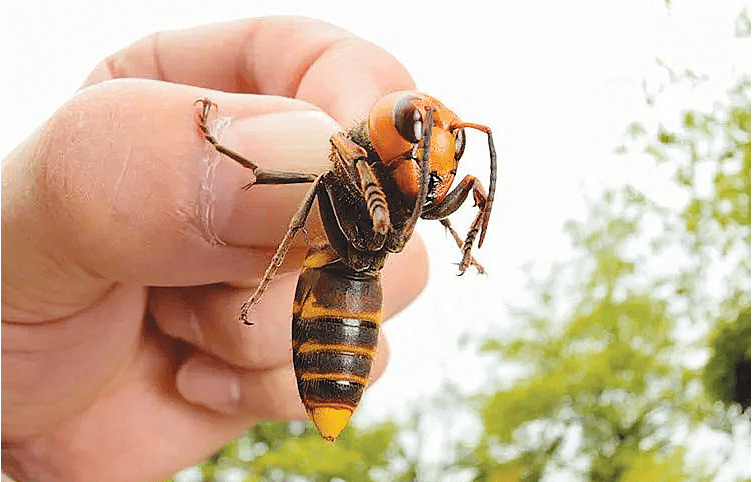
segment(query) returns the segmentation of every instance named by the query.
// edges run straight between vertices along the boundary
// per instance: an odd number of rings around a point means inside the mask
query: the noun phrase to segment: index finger
[[[160,32],[141,39],[100,63],[85,82],[84,86],[115,78],[132,77],[147,78],[238,93],[270,94],[300,99],[320,107],[342,125],[348,125],[371,108],[377,99],[392,91],[414,89],[415,85],[409,73],[394,57],[382,49],[338,27],[319,20],[297,17],[264,17],[203,26],[182,30]]]

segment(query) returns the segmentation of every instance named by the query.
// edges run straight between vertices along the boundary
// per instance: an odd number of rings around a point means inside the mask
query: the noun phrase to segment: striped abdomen
[[[322,265],[330,256],[331,250],[310,252],[298,281],[294,306],[292,327],[293,359],[300,397],[310,417],[323,437],[328,440],[334,440],[346,425],[360,400],[364,389],[368,382],[377,344],[382,300],[381,283],[378,272],[354,272],[339,261]]]

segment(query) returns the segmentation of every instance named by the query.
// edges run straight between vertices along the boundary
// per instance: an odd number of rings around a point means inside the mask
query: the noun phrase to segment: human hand
[[[249,171],[212,150],[196,130],[194,101],[207,97],[219,105],[219,116],[227,122],[220,140],[266,168],[315,172],[327,168],[328,138],[340,125],[350,125],[386,92],[414,88],[411,77],[392,55],[327,23],[299,18],[266,18],[160,33],[139,41],[99,64],[79,92],[7,158],[2,167],[2,416],[3,470],[19,480],[160,480],[204,458],[260,420],[305,418],[295,384],[290,352],[291,307],[298,271],[307,248],[301,239],[251,315],[257,325],[245,328],[237,319],[240,305],[254,288],[309,185],[261,186],[243,192],[240,187],[254,179]],[[426,257],[416,237],[403,253],[390,257],[384,272],[385,312],[390,317],[419,293],[426,279]],[[374,370],[378,375],[386,364],[387,348],[381,339]],[[317,216],[311,215],[309,233],[320,232]]]

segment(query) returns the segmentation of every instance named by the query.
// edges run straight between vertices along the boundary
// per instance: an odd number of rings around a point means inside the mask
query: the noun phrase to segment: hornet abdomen
[[[323,249],[312,249],[309,253],[298,281],[293,310],[292,333],[293,358],[299,393],[310,418],[325,439],[334,440],[346,425],[359,402],[369,379],[378,339],[378,332],[382,317],[382,290],[379,270],[358,272],[344,265],[328,245]]]

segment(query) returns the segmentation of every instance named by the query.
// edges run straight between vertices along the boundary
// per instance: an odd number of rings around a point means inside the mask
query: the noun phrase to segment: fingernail
[[[242,118],[217,118],[217,136],[221,144],[241,155],[263,169],[311,174],[319,174],[329,169],[330,137],[341,129],[335,121],[324,113],[316,110],[295,110]],[[300,184],[270,187],[266,185],[242,191],[242,186],[254,180],[252,173],[228,157],[221,154],[208,168],[201,202],[206,213],[203,225],[209,228],[210,237],[221,240],[221,244],[236,245],[256,244],[258,232],[254,227],[259,226],[273,214],[289,218],[295,210],[303,195],[309,188],[309,184]]]
[[[278,112],[246,118],[231,119],[222,137],[222,142],[235,147],[239,153],[248,154],[250,160],[262,168],[269,169],[310,173],[320,173],[329,168],[330,137],[340,129],[337,123],[329,116],[319,110],[297,110],[293,111]]]
[[[232,367],[209,359],[189,359],[180,369],[178,373],[176,383],[179,393],[189,402],[203,406],[211,410],[231,415],[239,413],[241,392],[240,387],[240,378]]]

